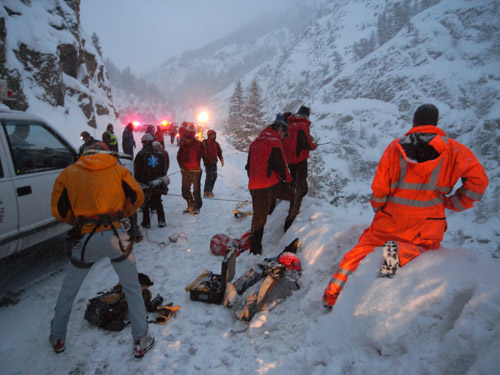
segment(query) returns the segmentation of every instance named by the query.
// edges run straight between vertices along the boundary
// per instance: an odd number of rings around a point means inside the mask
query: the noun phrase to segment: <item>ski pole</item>
[[[322,145],[324,145],[332,143],[333,142],[324,142],[326,143],[321,143],[317,144],[317,146]]]

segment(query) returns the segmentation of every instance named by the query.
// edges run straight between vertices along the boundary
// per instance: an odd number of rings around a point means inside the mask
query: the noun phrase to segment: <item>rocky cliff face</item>
[[[12,109],[27,111],[37,102],[45,103],[55,108],[60,107],[66,114],[80,111],[89,127],[96,128],[99,116],[106,116],[107,121],[117,118],[117,114],[112,101],[111,87],[101,58],[90,41],[81,30],[79,9],[80,0],[63,0],[32,1],[4,0],[0,6],[0,77],[7,80],[10,89],[15,92],[17,101],[5,103]]]

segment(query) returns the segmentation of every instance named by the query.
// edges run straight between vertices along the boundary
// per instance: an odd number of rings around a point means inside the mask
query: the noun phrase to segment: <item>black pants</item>
[[[193,171],[186,170],[182,172],[182,194],[183,198],[187,201],[188,205],[198,210],[202,208],[202,201],[200,192],[201,190],[201,182],[202,172],[201,170]],[[193,186],[193,191],[191,194],[191,186]]]
[[[308,190],[307,179],[308,174],[308,170],[307,159],[298,163],[289,165],[290,173],[292,177],[291,188],[291,195],[289,212],[287,217],[285,221],[284,230],[286,231],[290,226],[293,222],[295,218],[299,213],[303,197],[307,194]]]
[[[204,188],[204,192],[211,193],[213,192],[214,185],[217,178],[217,164],[207,164],[209,165],[205,165],[206,176]]]
[[[150,216],[150,209],[156,210],[159,224],[161,222],[165,222],[165,218],[164,207],[163,209],[161,194],[158,192],[152,192],[150,197],[145,203],[143,207],[143,218],[142,225],[151,225]]]
[[[261,254],[262,250],[262,244],[261,244],[264,232],[264,228],[267,221],[267,216],[273,211],[276,199],[287,200],[292,199],[292,193],[289,184],[280,182],[270,187],[261,189],[251,189],[250,193],[252,197],[252,203],[253,211],[251,232],[250,239],[250,251],[254,254]]]

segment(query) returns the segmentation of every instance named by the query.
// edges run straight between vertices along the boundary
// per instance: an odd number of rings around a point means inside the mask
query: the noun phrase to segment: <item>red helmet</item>
[[[287,268],[287,269],[296,271],[300,271],[302,270],[301,266],[301,262],[298,256],[294,253],[288,252],[283,252],[278,258],[278,262]]]

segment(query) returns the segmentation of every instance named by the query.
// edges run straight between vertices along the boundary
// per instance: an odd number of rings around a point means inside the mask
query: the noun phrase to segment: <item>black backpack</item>
[[[106,330],[115,331],[120,331],[129,323],[128,316],[128,308],[125,296],[121,284],[118,284],[108,291],[99,292],[97,297],[90,299],[87,306],[84,317],[90,324]],[[147,275],[140,273],[138,278],[142,288],[142,294],[145,305],[148,309],[151,303],[151,293],[148,288],[154,284]]]

